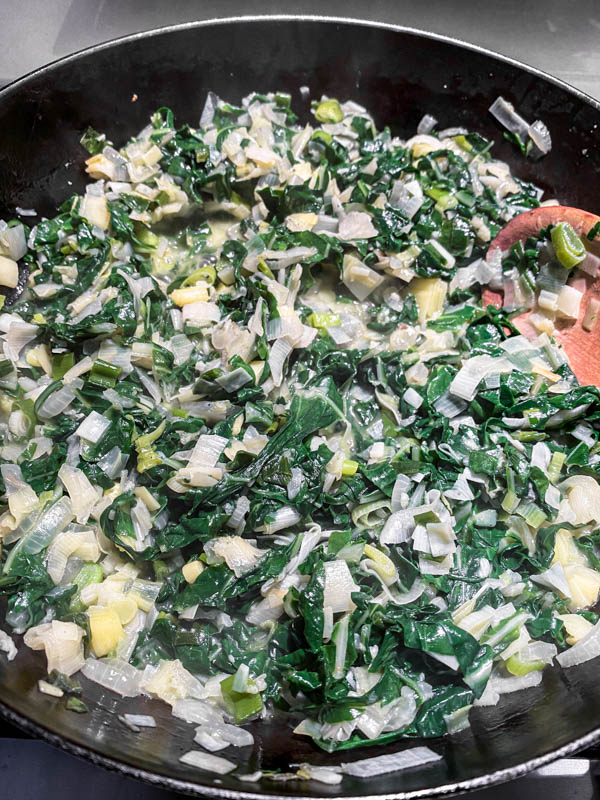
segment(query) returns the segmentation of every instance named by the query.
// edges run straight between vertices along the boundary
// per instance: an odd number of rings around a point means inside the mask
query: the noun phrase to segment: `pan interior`
[[[496,140],[496,156],[511,163],[518,176],[542,186],[560,201],[598,213],[600,204],[594,182],[588,178],[600,170],[600,152],[593,146],[600,113],[598,105],[580,93],[510,61],[452,41],[402,29],[318,19],[263,18],[188,25],[129,38],[79,54],[36,73],[0,93],[0,216],[11,218],[17,205],[49,216],[66,197],[83,190],[85,153],[78,144],[83,131],[90,125],[118,144],[143,127],[155,107],[170,106],[179,122],[197,122],[209,89],[235,102],[253,90],[291,92],[295,110],[307,119],[310,100],[324,93],[364,104],[372,111],[379,126],[388,124],[395,135],[408,135],[426,111],[435,115],[442,126],[461,125]],[[593,661],[566,672],[547,670],[541,687],[506,697],[496,708],[474,710],[471,729],[431,745],[445,760],[419,769],[361,780],[348,778],[337,788],[311,782],[282,784],[266,780],[248,785],[228,776],[218,779],[180,764],[177,759],[190,748],[194,728],[175,722],[167,707],[155,701],[124,700],[82,679],[91,714],[81,716],[65,711],[59,702],[37,692],[37,680],[44,676],[44,657],[22,647],[15,663],[0,662],[0,699],[7,714],[55,743],[126,772],[193,793],[226,796],[361,796],[410,797],[447,793],[503,780],[588,743],[600,718],[600,691]],[[240,752],[239,760],[249,769],[286,770],[293,763],[331,764],[397,750],[414,742],[332,757],[317,750],[277,718],[255,725],[256,746]],[[550,156],[538,162],[520,160],[486,111],[498,94],[512,101],[525,118],[545,120],[555,144]],[[134,736],[114,718],[121,712],[153,714],[159,727]],[[309,99],[299,94],[302,86],[310,87]]]

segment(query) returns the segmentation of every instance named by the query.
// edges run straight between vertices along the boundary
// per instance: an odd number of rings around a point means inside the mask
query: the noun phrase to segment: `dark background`
[[[411,26],[445,34],[484,46],[547,71],[596,97],[600,97],[600,0],[435,0],[253,0],[0,0],[0,86],[48,62],[87,46],[133,32],[185,21],[249,14],[299,13],[353,17]]]

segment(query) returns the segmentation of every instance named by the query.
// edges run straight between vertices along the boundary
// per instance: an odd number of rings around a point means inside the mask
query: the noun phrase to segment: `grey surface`
[[[547,71],[600,99],[600,0],[430,0],[298,0],[294,3],[283,0],[0,0],[0,85],[61,56],[95,43],[130,33],[179,22],[242,14],[305,13],[356,17],[412,26],[450,35],[496,50]]]

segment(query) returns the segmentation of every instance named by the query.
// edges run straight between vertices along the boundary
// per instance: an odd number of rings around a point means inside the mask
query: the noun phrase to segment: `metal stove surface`
[[[32,738],[7,722],[0,720],[0,800],[58,800],[85,795],[85,800],[131,800],[173,800],[181,795],[139,782],[108,771],[65,753],[41,741]],[[560,760],[515,781],[462,796],[471,800],[558,800],[600,800],[600,746],[585,751],[574,758]]]

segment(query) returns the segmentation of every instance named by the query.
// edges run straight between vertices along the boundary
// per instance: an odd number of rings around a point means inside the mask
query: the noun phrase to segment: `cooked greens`
[[[232,725],[277,712],[328,752],[415,736],[435,737],[461,728],[472,704],[493,704],[506,692],[537,684],[558,652],[598,654],[595,603],[600,585],[599,391],[579,385],[549,330],[529,340],[513,327],[509,314],[544,291],[558,293],[585,255],[581,241],[558,227],[503,254],[485,255],[493,236],[515,215],[539,205],[543,193],[491,157],[492,142],[461,127],[399,139],[355,103],[326,98],[313,105],[316,123],[300,125],[285,94],[251,95],[238,108],[210,94],[199,127],[177,126],[170,109],[160,108],[143,131],[118,151],[93,129],[81,141],[89,149],[87,194],[66,199],[56,216],[31,228],[12,222],[0,236],[4,262],[22,261],[29,271],[27,290],[0,318],[4,354],[0,362],[2,537],[0,589],[7,599],[6,623],[31,647],[45,650],[49,673],[82,674],[128,697],[147,693],[171,703],[175,715],[200,725],[196,741],[211,750],[235,741]],[[505,309],[481,304],[481,287],[504,288]],[[84,702],[71,697],[73,710],[85,711]]]

